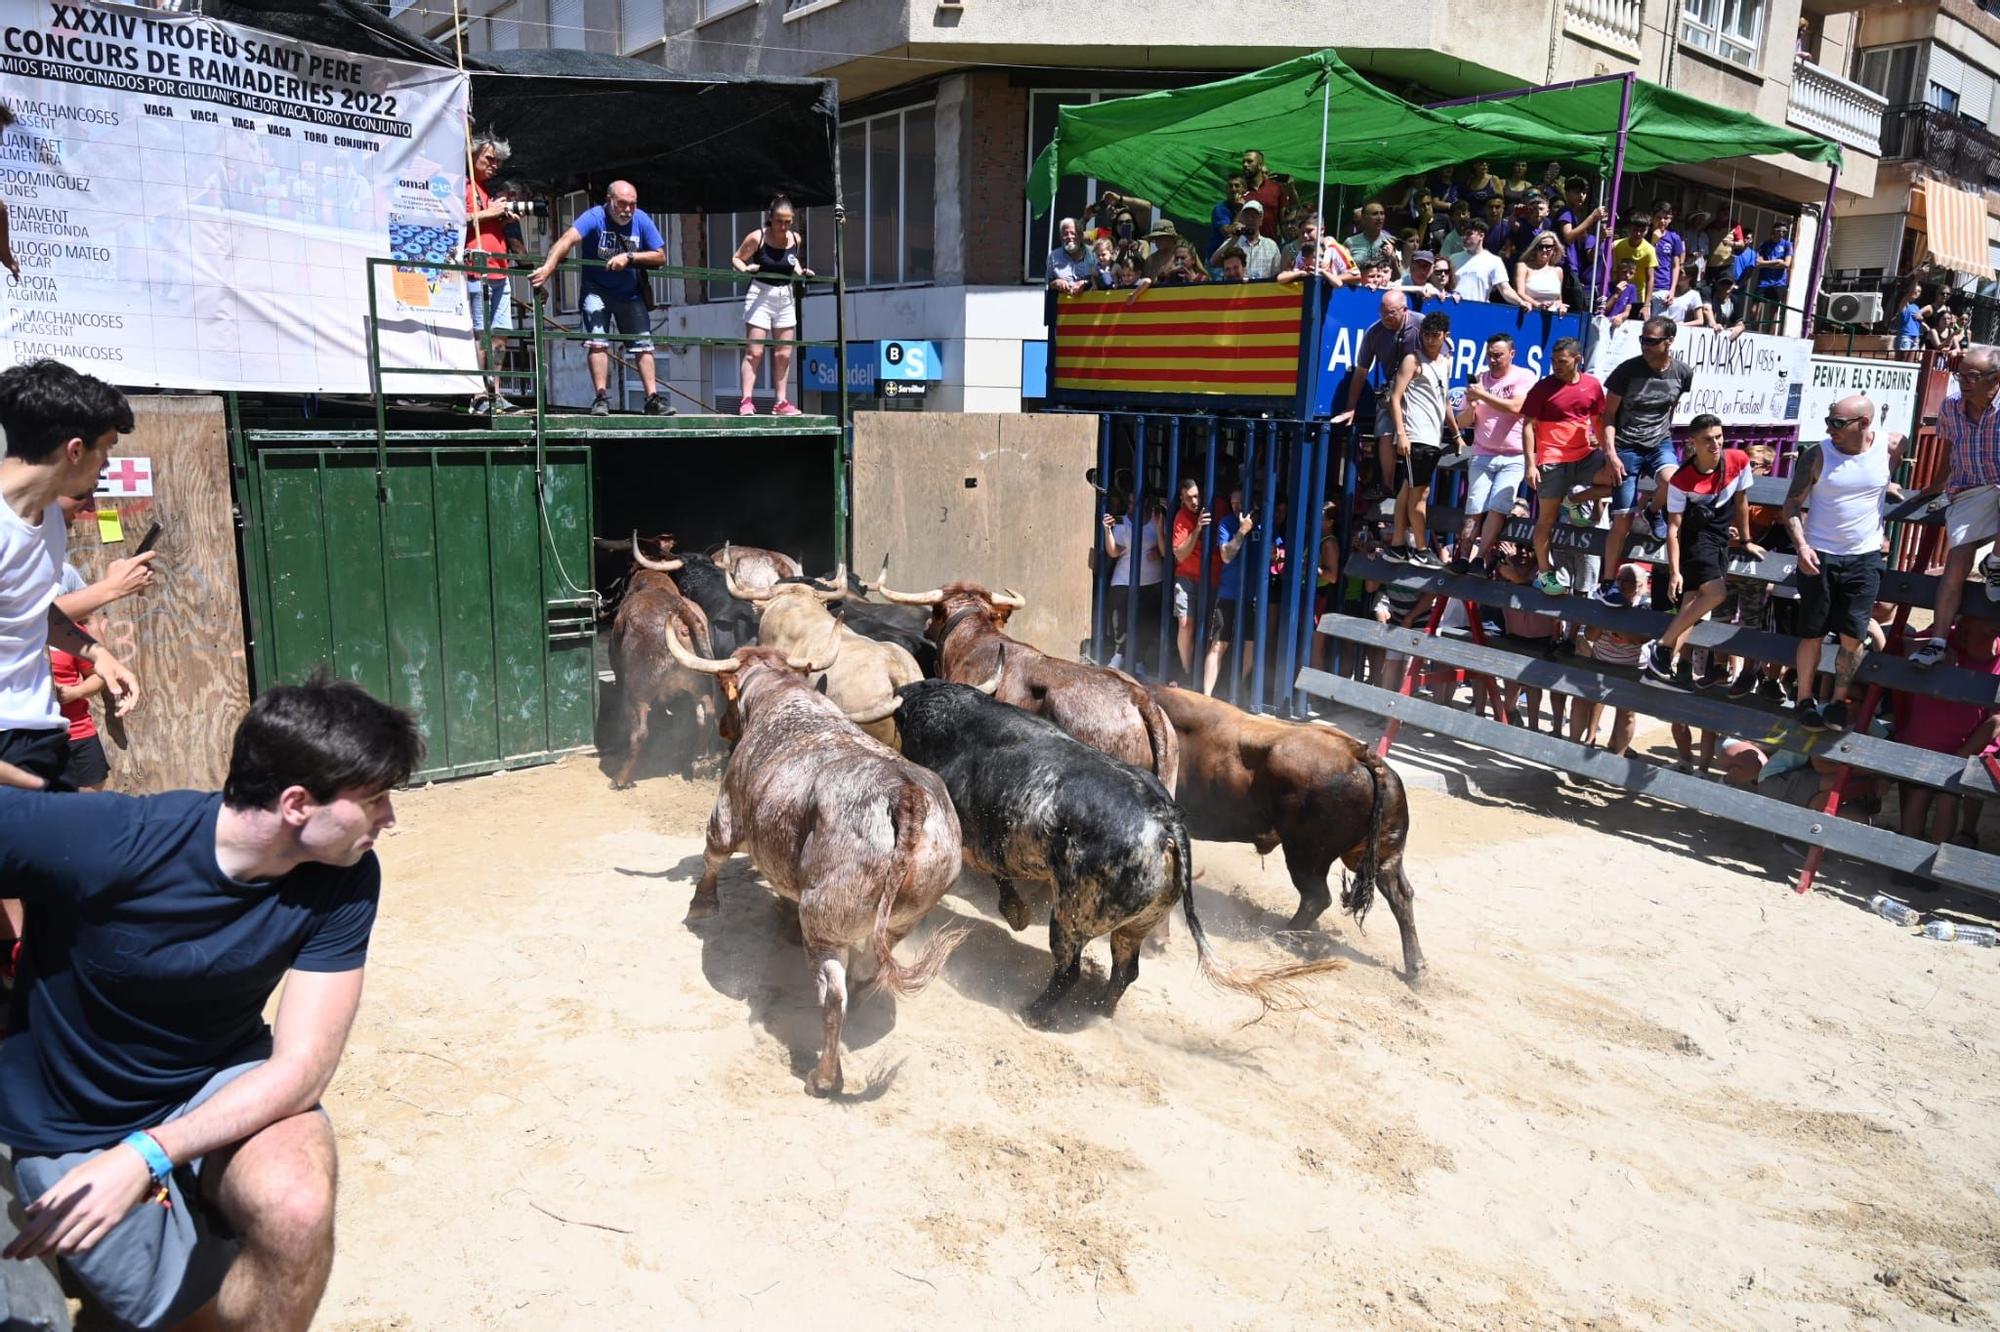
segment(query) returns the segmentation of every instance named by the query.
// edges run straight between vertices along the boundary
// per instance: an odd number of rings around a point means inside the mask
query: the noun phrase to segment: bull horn
[[[667,629],[667,642],[671,655],[685,668],[707,674],[715,675],[731,673],[739,669],[741,662],[733,658],[725,659],[704,658],[695,654],[690,647],[682,645],[680,628],[670,624]]]
[[[823,659],[817,660],[789,655],[786,660],[792,668],[811,674],[817,674],[828,670],[838,657],[842,643],[843,621],[837,617],[832,621],[832,634]]]
[[[899,695],[891,695],[887,700],[862,710],[846,712],[845,716],[851,722],[857,725],[869,725],[885,720],[895,713],[900,707],[903,700]]]
[[[847,566],[843,562],[838,565],[831,580],[832,590],[824,592],[808,584],[814,595],[822,602],[827,602],[843,600],[849,595]]]
[[[995,669],[987,679],[972,686],[984,695],[992,696],[996,694],[1005,672],[1005,649],[1003,644],[998,653]]]
[[[1003,606],[1018,610],[1026,605],[1025,598],[1012,589],[1008,588],[992,594],[991,599],[996,606]]]
[[[770,599],[775,593],[775,587],[761,590],[747,589],[736,583],[729,564],[719,564],[725,579],[725,584],[728,594],[735,599],[761,603]]]
[[[888,587],[885,583],[877,582],[874,590],[892,603],[907,605],[931,605],[943,599],[943,588],[935,588],[920,594],[900,592]]]
[[[681,570],[686,562],[679,560],[655,561],[645,556],[641,550],[637,533],[635,529],[631,538],[631,551],[635,562],[648,569],[669,573]]]

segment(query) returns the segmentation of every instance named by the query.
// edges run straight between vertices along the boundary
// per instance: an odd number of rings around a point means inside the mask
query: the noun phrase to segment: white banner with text
[[[7,201],[19,279],[0,278],[0,362],[52,357],[123,386],[222,390],[368,392],[369,258],[404,261],[375,270],[383,365],[472,369],[476,363],[462,276],[423,266],[450,259],[464,237],[466,77],[458,71],[334,50],[192,15],[45,0],[0,0],[0,95],[17,120],[0,141],[0,197]],[[390,375],[389,385],[414,394],[469,387],[473,380]]]
[[[1787,425],[1798,423],[1812,347],[1807,339],[1748,333],[1731,336],[1727,331],[1682,325],[1678,328],[1672,352],[1695,369],[1694,387],[1679,403],[1673,424],[1685,427],[1697,414],[1712,413],[1720,417],[1726,427]],[[1587,369],[1601,381],[1622,361],[1640,355],[1641,319],[1632,318],[1615,330],[1601,317],[1594,320],[1594,341]]]

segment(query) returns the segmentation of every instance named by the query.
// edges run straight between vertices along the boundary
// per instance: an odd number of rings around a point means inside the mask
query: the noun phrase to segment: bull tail
[[[911,995],[923,989],[940,973],[948,957],[970,933],[965,928],[936,931],[914,963],[906,966],[895,959],[888,932],[897,902],[913,889],[918,867],[919,842],[924,821],[926,796],[921,786],[905,782],[891,812],[896,845],[877,905],[871,940],[879,966],[873,983],[885,986],[898,995]]]
[[[1192,901],[1192,857],[1185,826],[1176,819],[1170,854],[1176,861],[1174,872],[1188,928],[1196,949],[1198,969],[1204,979],[1219,988],[1246,995],[1260,1003],[1259,1019],[1273,1012],[1296,1010],[1311,1006],[1294,983],[1302,979],[1345,968],[1345,959],[1333,958],[1291,964],[1251,974],[1216,962]]]
[[[1343,883],[1341,906],[1356,922],[1361,922],[1374,902],[1380,873],[1382,838],[1391,788],[1397,780],[1385,760],[1370,747],[1361,746],[1358,758],[1369,774],[1373,792],[1368,831],[1362,859],[1354,874]]]
[[[1144,687],[1134,684],[1137,707],[1146,728],[1153,760],[1152,769],[1170,795],[1176,794],[1179,752],[1178,737],[1157,700]]]

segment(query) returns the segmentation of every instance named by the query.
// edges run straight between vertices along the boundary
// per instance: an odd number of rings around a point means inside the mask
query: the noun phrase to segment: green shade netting
[[[1047,211],[1061,175],[1085,175],[1115,181],[1176,217],[1205,218],[1249,147],[1263,151],[1268,171],[1314,182],[1371,186],[1409,174],[1486,158],[1525,156],[1609,165],[1619,125],[1621,85],[1616,81],[1542,91],[1434,111],[1408,103],[1364,81],[1331,51],[1321,51],[1233,79],[1061,109],[1056,136],[1031,167],[1027,191],[1037,216]],[[1790,153],[1810,161],[1840,163],[1840,148],[1829,141],[1705,103],[1645,81],[1634,81],[1627,172],[1755,154]]]

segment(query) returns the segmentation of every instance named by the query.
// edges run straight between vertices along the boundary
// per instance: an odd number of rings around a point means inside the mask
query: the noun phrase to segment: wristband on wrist
[[[171,1158],[154,1138],[146,1131],[135,1131],[122,1140],[123,1145],[132,1148],[142,1159],[155,1183],[164,1186],[172,1174],[173,1166]]]

